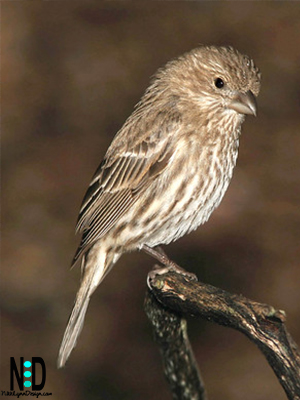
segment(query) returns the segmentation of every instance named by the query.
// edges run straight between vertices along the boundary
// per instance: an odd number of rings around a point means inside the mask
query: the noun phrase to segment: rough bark
[[[238,330],[244,334],[259,347],[273,370],[286,393],[288,400],[300,400],[300,351],[285,327],[285,312],[268,305],[255,302],[242,296],[229,293],[221,289],[189,279],[187,276],[171,271],[160,274],[157,269],[149,273],[148,280],[149,291],[146,296],[145,309],[154,329],[156,342],[160,345],[163,361],[165,374],[169,383],[174,399],[181,400],[191,399],[200,400],[206,399],[205,389],[188,339],[186,323],[184,316],[197,316],[212,322]]]

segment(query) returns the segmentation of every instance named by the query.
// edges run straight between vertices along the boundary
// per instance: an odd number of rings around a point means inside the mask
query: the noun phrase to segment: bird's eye
[[[216,78],[214,82],[216,87],[219,89],[223,88],[225,84],[223,80],[220,78]]]

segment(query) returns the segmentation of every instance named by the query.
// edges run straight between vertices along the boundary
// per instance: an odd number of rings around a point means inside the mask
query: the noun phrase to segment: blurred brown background
[[[143,309],[147,272],[154,262],[145,254],[125,255],[94,295],[89,308],[83,333],[65,369],[56,370],[57,352],[80,279],[80,269],[68,270],[77,243],[74,237],[74,227],[82,198],[90,179],[113,137],[132,110],[156,69],[170,59],[200,44],[229,44],[254,58],[263,75],[262,90],[258,100],[259,110],[257,119],[248,117],[244,125],[239,158],[233,181],[220,207],[205,226],[168,247],[167,253],[184,267],[197,273],[200,280],[285,310],[288,316],[287,327],[300,345],[300,206],[300,73],[300,2],[295,2],[97,2],[2,2],[2,57],[2,192],[1,367],[1,390],[9,389],[9,357],[43,357],[47,367],[45,391],[52,392],[55,400],[171,399],[162,373],[160,356]],[[256,347],[239,333],[198,320],[189,320],[189,334],[211,399],[234,400],[284,400],[285,396],[272,371]]]

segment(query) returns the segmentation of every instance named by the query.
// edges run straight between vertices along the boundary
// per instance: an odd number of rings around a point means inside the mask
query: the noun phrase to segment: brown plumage
[[[147,252],[158,245],[170,243],[204,223],[219,204],[230,182],[236,161],[241,127],[245,114],[256,114],[256,98],[260,89],[260,74],[252,60],[230,47],[201,46],[168,63],[156,73],[152,82],[132,114],[115,137],[93,178],[82,203],[76,230],[82,233],[81,243],[75,255],[73,264],[82,256],[82,280],[61,346],[58,361],[59,368],[64,365],[75,344],[82,327],[89,300],[93,292],[123,253],[141,249]]]

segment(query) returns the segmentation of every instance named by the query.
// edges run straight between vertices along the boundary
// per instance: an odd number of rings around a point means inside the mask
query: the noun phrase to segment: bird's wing
[[[173,114],[167,118],[161,116],[152,122],[151,127],[147,126],[147,132],[141,132],[139,142],[131,146],[124,138],[125,134],[118,137],[115,146],[111,146],[105,158],[97,170],[83,200],[77,224],[76,231],[83,233],[80,245],[74,257],[73,264],[93,243],[104,235],[130,207],[134,204],[141,194],[167,166],[173,153],[172,139],[179,128],[179,114]]]

